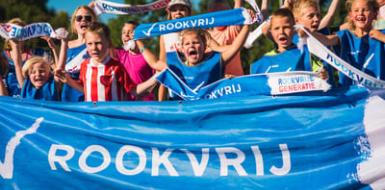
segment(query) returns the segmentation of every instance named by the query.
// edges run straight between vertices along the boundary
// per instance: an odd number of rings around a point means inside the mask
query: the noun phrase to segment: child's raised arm
[[[144,58],[151,68],[157,71],[161,71],[167,67],[167,64],[162,60],[157,60],[156,56],[152,53],[149,49],[145,48],[144,43],[137,39],[136,44],[138,47]]]
[[[240,50],[244,43],[248,35],[249,31],[249,27],[248,25],[244,25],[241,30],[240,32],[231,45],[221,54],[222,60],[226,64],[228,60],[229,60]]]
[[[327,27],[332,23],[334,15],[335,15],[339,2],[339,0],[333,0],[329,8],[327,13],[322,19],[318,28],[320,30]]]
[[[10,40],[11,50],[11,57],[14,63],[16,75],[17,80],[20,87],[22,87],[24,83],[24,77],[22,71],[22,62],[21,51],[20,42],[14,40]]]
[[[313,32],[312,35],[320,41],[320,42],[326,46],[334,46],[339,44],[339,38],[338,36],[333,34],[334,35],[324,35],[320,33],[316,32]]]

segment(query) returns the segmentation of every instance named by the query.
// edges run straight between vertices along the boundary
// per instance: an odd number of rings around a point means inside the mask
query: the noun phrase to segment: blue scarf
[[[235,9],[215,12],[186,17],[179,19],[165,21],[147,24],[141,24],[135,29],[134,40],[152,37],[159,36],[165,34],[182,31],[182,30],[192,28],[199,28],[204,29],[222,26],[237,25],[252,24],[257,20],[255,19],[253,20],[249,14],[246,9],[242,8]]]
[[[21,94],[22,98],[28,99],[43,100],[51,101],[55,101],[59,100],[59,95],[58,93],[56,84],[53,77],[51,76],[49,79],[40,89],[36,89],[28,78],[24,82],[24,83]]]

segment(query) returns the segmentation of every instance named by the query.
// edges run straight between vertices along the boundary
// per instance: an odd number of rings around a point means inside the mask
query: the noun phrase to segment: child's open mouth
[[[280,36],[278,39],[279,42],[282,43],[287,43],[288,40],[287,40],[286,36]]]
[[[190,49],[188,52],[188,55],[191,56],[198,56],[198,51],[194,49]]]
[[[366,20],[367,20],[365,16],[357,16],[355,19],[356,21],[361,22],[366,22]]]

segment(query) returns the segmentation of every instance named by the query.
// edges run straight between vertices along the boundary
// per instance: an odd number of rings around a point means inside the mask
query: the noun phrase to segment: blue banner
[[[383,96],[383,92],[370,93],[364,88],[352,86],[351,89],[340,89],[329,95],[295,96],[260,96],[188,102],[143,102],[71,103],[32,101],[0,97],[0,188],[5,189],[179,189],[245,189],[356,189],[363,188],[384,189],[385,167],[383,163],[385,159],[383,141],[385,134],[385,102],[379,95]]]
[[[215,99],[221,98],[242,97],[246,97],[260,95],[280,95],[295,94],[312,91],[325,92],[329,90],[331,86],[324,80],[320,79],[316,73],[304,71],[283,72],[277,73],[270,73],[249,75],[232,78],[226,78],[196,89],[193,89],[186,84],[185,81],[178,77],[178,75],[168,68],[167,68],[157,76],[157,80],[178,96],[184,100]]]
[[[192,28],[197,28],[204,29],[211,28],[219,26],[240,25],[247,24],[252,24],[257,20],[252,18],[251,17],[245,8],[241,8],[236,9],[221,11],[198,15],[160,22],[153,23],[147,24],[140,24],[135,30],[134,36],[134,40],[158,36],[169,33],[183,31],[181,30]]]

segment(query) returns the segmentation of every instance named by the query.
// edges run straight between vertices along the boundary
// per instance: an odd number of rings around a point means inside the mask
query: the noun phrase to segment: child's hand
[[[384,39],[385,35],[385,34],[384,34],[378,30],[372,29],[369,33],[369,35],[370,37],[378,40],[381,41],[381,39]]]
[[[56,36],[57,39],[67,41],[68,39],[68,35],[69,35],[68,31],[64,28],[59,28],[55,30]]]
[[[62,83],[67,83],[67,77],[71,77],[62,69],[58,69],[54,71],[55,82],[56,81],[58,81]]]
[[[235,75],[229,74],[225,74],[225,78],[229,79],[232,78],[237,77]]]
[[[328,73],[326,69],[322,67],[323,68],[321,68],[317,71],[318,75],[321,79],[326,80],[328,79]]]
[[[298,29],[297,32],[299,37],[302,38],[306,38],[307,36],[306,32],[302,29]]]
[[[14,40],[16,39],[12,39],[10,40],[9,41],[10,45],[12,50],[16,50],[20,49],[20,41]]]
[[[95,7],[95,1],[91,1],[88,5],[88,7],[90,7],[92,9],[96,8]]]

